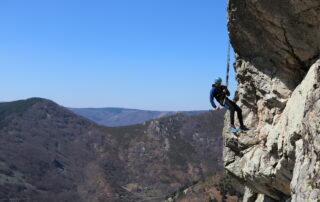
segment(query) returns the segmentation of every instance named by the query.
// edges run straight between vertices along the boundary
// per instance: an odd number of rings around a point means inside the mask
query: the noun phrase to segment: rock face
[[[229,0],[228,11],[228,24],[230,39],[236,53],[235,71],[238,84],[235,100],[243,110],[246,124],[252,129],[248,132],[240,134],[238,138],[224,130],[224,162],[227,169],[246,184],[246,193],[244,197],[244,201],[283,201],[291,198],[294,201],[320,201],[320,80],[320,16],[320,0],[285,0],[281,1],[275,0]],[[228,116],[227,114],[225,122],[229,124]]]

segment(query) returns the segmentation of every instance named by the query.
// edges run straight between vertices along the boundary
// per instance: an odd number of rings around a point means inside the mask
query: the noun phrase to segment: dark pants
[[[234,115],[236,110],[237,114],[239,120],[240,126],[244,126],[243,121],[242,112],[241,108],[232,101],[227,98],[226,98],[224,107],[230,110],[230,116],[231,126],[234,126]]]

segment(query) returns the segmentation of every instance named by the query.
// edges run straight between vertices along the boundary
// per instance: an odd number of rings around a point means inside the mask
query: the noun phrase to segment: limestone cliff
[[[228,7],[228,25],[230,40],[236,54],[236,61],[234,65],[238,84],[235,100],[243,110],[246,123],[252,130],[237,137],[224,131],[224,161],[226,169],[245,183],[247,185],[244,201],[283,201],[292,199],[292,201],[320,201],[320,57],[320,0],[229,0]],[[228,125],[228,113],[226,119],[226,128]]]

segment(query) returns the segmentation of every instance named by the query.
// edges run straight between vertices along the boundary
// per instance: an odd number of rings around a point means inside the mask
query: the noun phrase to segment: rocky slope
[[[1,125],[0,130],[0,199],[3,201],[103,201],[103,199],[108,199],[119,198],[120,195],[129,199],[136,200],[135,196],[122,190],[118,185],[106,179],[111,176],[105,174],[104,165],[108,158],[112,163],[117,160],[116,149],[112,144],[112,139],[105,135],[103,131],[92,123],[80,117],[76,116],[65,109],[60,107],[51,101],[39,99],[30,99],[28,100],[0,104],[0,121]],[[98,156],[104,152],[101,148],[108,148],[109,152],[108,156],[104,156],[103,160],[98,160]]]
[[[224,112],[219,113],[209,112],[193,116],[178,114],[136,125],[121,127],[103,127],[77,115],[66,109],[48,100],[35,98],[21,101],[0,104],[0,201],[93,201],[161,201],[169,194],[181,188],[222,170],[222,133]]]
[[[229,0],[228,11],[228,26],[231,43],[236,53],[235,69],[238,86],[235,99],[243,110],[246,124],[252,129],[247,133],[243,133],[237,138],[225,131],[224,144],[224,163],[226,168],[247,185],[244,201],[284,201],[288,199],[295,201],[320,201],[320,102],[320,1],[316,0],[286,0],[282,1],[274,0]],[[226,116],[226,124],[229,124],[228,116]]]
[[[196,183],[194,185],[187,187],[183,187],[169,196],[167,198],[166,202],[237,202],[242,201],[243,197],[244,188],[242,184],[224,171],[218,172],[212,176],[207,177],[206,179]]]

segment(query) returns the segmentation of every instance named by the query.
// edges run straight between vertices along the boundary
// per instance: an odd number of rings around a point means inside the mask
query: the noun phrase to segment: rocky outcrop
[[[236,53],[235,71],[238,84],[235,100],[243,110],[246,123],[251,129],[248,133],[240,133],[238,138],[224,130],[224,162],[227,169],[245,183],[247,187],[244,201],[284,201],[290,198],[294,201],[320,201],[320,195],[320,100],[320,62],[319,58],[320,48],[320,2],[315,0],[284,1],[268,0],[230,0],[228,7],[228,24],[230,39]],[[225,122],[228,126],[228,114]]]

